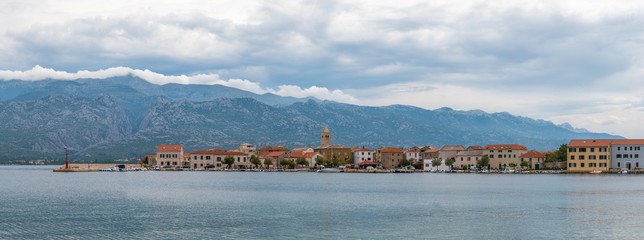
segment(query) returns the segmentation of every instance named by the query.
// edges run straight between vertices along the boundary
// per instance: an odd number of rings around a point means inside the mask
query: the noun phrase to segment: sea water
[[[644,175],[557,175],[441,174],[435,173],[391,174],[299,173],[266,172],[130,172],[53,173],[53,167],[13,166],[0,166],[0,239],[428,239],[644,239]]]

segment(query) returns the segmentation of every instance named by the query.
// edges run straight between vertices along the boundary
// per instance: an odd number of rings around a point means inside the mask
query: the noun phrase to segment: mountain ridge
[[[207,148],[234,148],[245,141],[259,146],[270,145],[284,145],[288,147],[315,146],[319,145],[319,132],[325,124],[332,129],[334,143],[374,148],[390,146],[403,147],[426,145],[440,146],[446,144],[479,145],[498,143],[518,143],[537,150],[551,150],[573,138],[622,138],[614,135],[579,131],[570,125],[559,126],[549,121],[518,116],[507,113],[487,113],[481,110],[457,111],[447,107],[431,110],[405,105],[393,105],[381,107],[365,106],[309,99],[274,100],[237,89],[215,87],[206,89],[201,85],[170,86],[164,90],[162,86],[130,79],[125,81],[112,79],[104,82],[47,80],[43,82],[0,82],[0,119],[4,124],[0,131],[0,144],[7,147],[0,152],[0,161],[27,159],[60,158],[63,144],[70,145],[73,158],[94,161],[106,161],[123,158],[136,158],[147,153],[153,153],[155,144],[182,143],[188,151]],[[174,95],[167,96],[164,91],[175,91]]]

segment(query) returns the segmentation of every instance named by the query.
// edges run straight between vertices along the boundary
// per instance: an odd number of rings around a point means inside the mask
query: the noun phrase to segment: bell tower
[[[325,126],[322,131],[320,137],[321,143],[321,147],[327,147],[331,146],[331,133],[328,128],[328,126]]]

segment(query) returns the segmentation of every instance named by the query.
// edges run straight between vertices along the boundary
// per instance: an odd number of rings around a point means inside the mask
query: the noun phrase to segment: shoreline
[[[101,172],[105,171],[110,172],[128,172],[141,171],[170,172],[177,172],[181,171],[190,172],[287,172],[291,173],[308,172],[316,172],[315,169],[234,169],[191,170],[193,169],[154,169],[142,167],[138,164],[115,164],[104,163],[100,164],[69,164],[69,168],[65,170],[64,165],[54,168],[52,172]],[[394,169],[393,170],[385,169],[344,169],[341,173],[397,173],[420,173],[424,174],[429,173],[456,174],[516,174],[520,175],[529,174],[549,174],[547,175],[558,174],[587,175],[607,175],[644,174],[644,169],[638,170],[631,170],[625,173],[620,170],[614,170],[600,173],[578,172],[569,172],[565,170],[533,170],[512,172],[510,173],[501,171],[481,172],[462,170],[442,171],[433,171],[411,170],[402,171]],[[125,168],[121,170],[114,168],[118,165],[123,165]]]

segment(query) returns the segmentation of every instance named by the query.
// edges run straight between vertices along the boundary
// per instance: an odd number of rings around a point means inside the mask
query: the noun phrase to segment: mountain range
[[[64,159],[64,145],[70,146],[72,159],[87,161],[112,161],[116,159],[137,158],[144,154],[154,153],[156,144],[182,143],[187,151],[211,148],[231,149],[247,142],[258,146],[277,145],[292,147],[319,145],[319,134],[324,125],[328,125],[333,134],[333,143],[374,148],[389,146],[401,147],[450,144],[481,145],[496,143],[518,143],[537,150],[550,150],[575,138],[622,138],[617,136],[574,128],[569,124],[556,125],[550,121],[537,120],[505,113],[488,113],[480,110],[458,111],[448,108],[431,110],[401,105],[378,107],[359,106],[309,98],[284,97],[272,94],[258,94],[219,85],[152,84],[134,76],[98,79],[24,81],[20,80],[0,81],[0,146],[0,161],[42,159]]]

